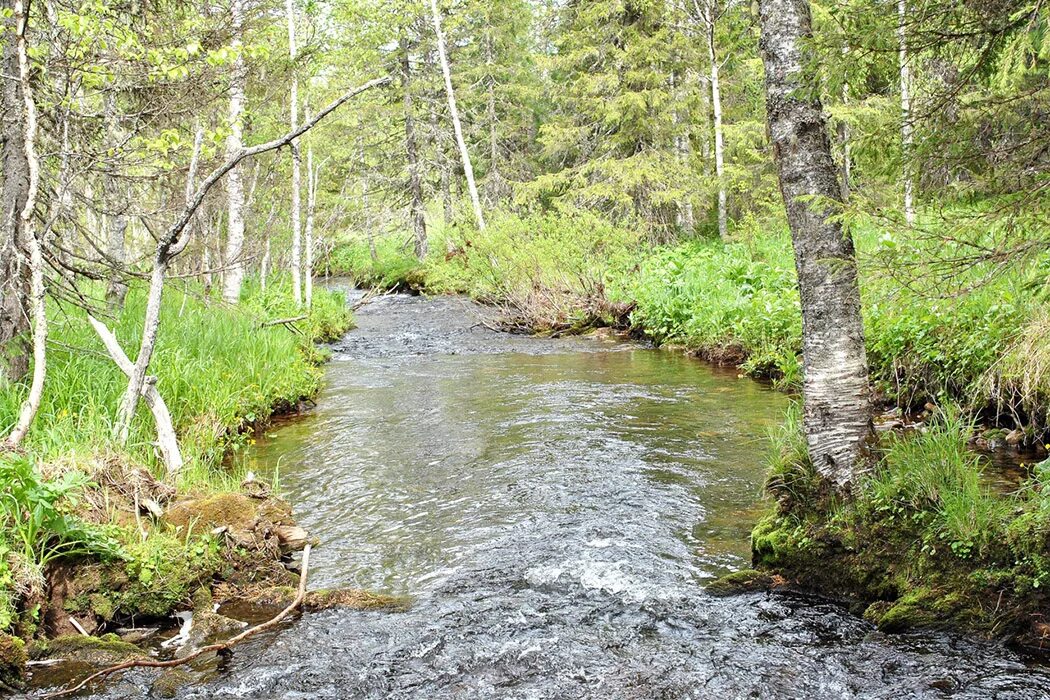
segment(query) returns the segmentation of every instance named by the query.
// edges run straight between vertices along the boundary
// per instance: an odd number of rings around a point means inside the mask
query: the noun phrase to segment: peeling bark
[[[302,161],[298,141],[294,139],[291,144],[292,163],[291,202],[291,263],[293,283],[293,296],[296,306],[300,306],[302,301],[301,216],[301,173]],[[297,57],[297,50],[295,26],[295,11],[294,0],[287,0],[286,6],[288,29],[290,60],[292,64],[292,73],[289,100],[290,128],[293,132],[297,129],[298,117],[298,80],[295,68]]]
[[[852,237],[832,216],[842,199],[820,99],[809,94],[802,80],[808,63],[802,52],[812,33],[808,0],[764,0],[760,3],[761,49],[765,66],[768,125],[794,248],[803,319],[803,375],[804,426],[810,458],[821,475],[843,488],[852,482],[863,466],[862,456],[871,432],[871,410],[856,261]]]
[[[245,194],[240,170],[235,168],[228,174],[226,183],[227,201],[227,243],[224,257],[226,263],[223,288],[223,299],[230,304],[238,304],[245,273],[243,258]],[[231,7],[233,39],[232,46],[236,53],[231,72],[228,121],[230,132],[226,141],[227,156],[234,154],[243,149],[243,117],[245,106],[245,92],[246,72],[244,59],[241,55],[244,14],[244,0],[233,0]]]

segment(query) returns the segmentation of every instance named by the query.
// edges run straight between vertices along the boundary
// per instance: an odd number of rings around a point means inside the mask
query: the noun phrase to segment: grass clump
[[[993,491],[983,477],[984,459],[967,449],[972,427],[955,409],[938,414],[925,432],[886,436],[871,471],[859,479],[849,497],[835,497],[823,491],[799,439],[781,435],[768,487],[776,505],[751,533],[755,566],[776,572],[803,587],[849,600],[870,620],[888,631],[917,626],[958,626],[1032,645],[1042,644],[1041,610],[1045,609],[1045,589],[1050,583],[1050,491],[1043,482],[1050,474],[1050,467],[1041,467],[1019,492],[1007,494]]]

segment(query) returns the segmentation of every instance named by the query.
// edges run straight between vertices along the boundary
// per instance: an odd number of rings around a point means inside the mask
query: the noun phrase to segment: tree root
[[[182,658],[165,661],[158,661],[142,659],[127,661],[101,670],[89,676],[74,686],[44,695],[45,699],[61,697],[78,692],[94,681],[102,680],[115,673],[136,667],[159,668],[170,668],[183,665],[205,654],[229,649],[235,645],[256,634],[274,627],[303,604],[305,597],[311,545],[307,544],[303,551],[301,573],[297,595],[291,603],[273,618],[256,626],[252,627],[225,641],[205,646]]]

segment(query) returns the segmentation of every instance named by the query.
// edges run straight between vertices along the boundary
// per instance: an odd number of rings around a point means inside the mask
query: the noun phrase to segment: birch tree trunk
[[[678,162],[684,169],[689,167],[690,143],[688,132],[688,124],[682,117],[677,106],[672,112],[673,130],[674,134],[673,141],[675,157]],[[695,227],[693,204],[691,197],[687,194],[679,204],[677,214],[678,226],[691,233]],[[677,104],[682,104],[685,100],[681,85],[686,80],[678,80],[676,75],[672,72],[670,77],[672,90]]]
[[[479,230],[485,230],[485,222],[468,150],[463,136],[461,123],[456,103],[446,51],[445,38],[442,30],[437,0],[430,0],[432,17],[436,38],[439,60],[443,75],[451,119],[467,182],[468,189]]]
[[[26,34],[29,20],[26,0],[15,0],[13,9],[16,26],[16,50],[18,62],[18,76],[23,103],[23,144],[28,172],[28,185],[24,204],[20,212],[21,228],[30,256],[29,264],[31,281],[30,307],[32,312],[33,340],[33,374],[29,393],[21,408],[16,424],[7,438],[7,445],[17,447],[25,437],[40,407],[46,375],[46,345],[48,330],[46,313],[42,232],[37,232],[34,217],[39,180],[40,163],[36,153],[37,115],[31,84]]]
[[[411,215],[415,246],[415,255],[420,260],[424,260],[428,252],[428,243],[416,138],[411,78],[411,69],[409,53],[410,48],[407,36],[402,36],[400,41],[401,77],[405,124],[406,153],[409,173],[409,186],[411,198]]]
[[[29,282],[28,267],[21,252],[25,245],[20,214],[24,208],[29,186],[29,170],[24,143],[24,102],[20,80],[13,78],[20,75],[13,0],[4,0],[0,8],[8,12],[0,12],[0,38],[3,42],[0,85],[0,160],[2,183],[0,187],[0,386],[24,377],[29,368]]]
[[[226,181],[227,203],[227,235],[223,289],[223,300],[230,304],[238,304],[245,273],[243,251],[245,230],[244,217],[245,197],[241,171],[235,167],[228,175]],[[236,53],[233,64],[230,82],[229,112],[228,117],[230,131],[226,141],[226,151],[228,157],[243,149],[243,117],[245,106],[245,92],[246,72],[244,59],[241,55],[244,17],[244,0],[233,0],[231,7],[233,39],[232,46]]]
[[[317,174],[314,169],[312,147],[308,145],[306,157],[307,189],[307,207],[304,234],[305,255],[304,278],[304,298],[306,308],[311,308],[313,292],[313,264],[314,247],[313,236],[316,198]]]
[[[106,301],[111,311],[122,308],[127,291],[127,285],[124,280],[125,264],[125,242],[128,225],[127,208],[127,198],[122,197],[121,186],[116,177],[112,164],[103,184],[103,196],[105,200],[106,250],[107,263],[111,266],[106,293]],[[116,159],[116,152],[120,147],[121,140],[115,95],[111,89],[106,95],[104,106],[104,118],[106,126],[106,138],[111,161]]]
[[[841,195],[820,99],[810,94],[803,82],[808,63],[802,51],[812,35],[809,0],[764,0],[760,3],[761,49],[764,63],[768,125],[794,249],[803,318],[803,379],[804,425],[809,454],[816,469],[825,478],[844,488],[853,481],[863,466],[862,456],[871,431],[871,407],[855,254],[851,236],[832,216]]]
[[[844,119],[840,119],[838,126],[838,133],[842,155],[841,170],[841,190],[843,202],[848,201],[851,193],[851,171],[852,167],[851,158],[851,132],[849,123]],[[844,81],[842,88],[842,103],[844,107],[849,104],[850,92],[848,81]],[[843,62],[847,60],[849,51],[847,46],[843,46],[842,51]]]
[[[302,302],[301,210],[301,155],[297,139],[291,142],[292,163],[291,222],[291,262],[293,285],[293,296],[296,306],[301,306]],[[290,130],[294,132],[297,128],[298,118],[298,80],[295,65],[297,54],[294,0],[287,0],[286,7],[287,16],[290,60],[292,64],[292,72],[289,101],[290,117]]]
[[[718,184],[718,230],[721,239],[726,240],[728,233],[727,210],[727,195],[724,176],[724,147],[722,123],[722,110],[719,79],[720,73],[715,44],[715,33],[717,14],[717,0],[706,0],[704,11],[706,25],[708,54],[710,65],[711,101],[713,114],[715,171]]]
[[[903,174],[903,204],[906,223],[911,227],[915,222],[914,193],[914,171],[911,161],[913,145],[913,133],[911,95],[912,80],[906,30],[907,14],[906,0],[898,0],[899,71],[902,123],[901,127]]]

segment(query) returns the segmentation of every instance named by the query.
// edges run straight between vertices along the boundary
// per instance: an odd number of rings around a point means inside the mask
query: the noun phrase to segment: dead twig
[[[268,621],[246,630],[226,641],[205,646],[182,658],[165,661],[157,661],[145,659],[135,659],[103,669],[89,676],[76,685],[66,689],[46,694],[44,698],[58,698],[78,692],[94,681],[103,679],[115,673],[128,669],[141,667],[156,668],[171,668],[185,664],[205,654],[229,649],[235,645],[250,637],[274,627],[302,605],[305,597],[311,545],[307,544],[303,551],[302,568],[298,591],[295,599],[285,608],[273,618]]]

